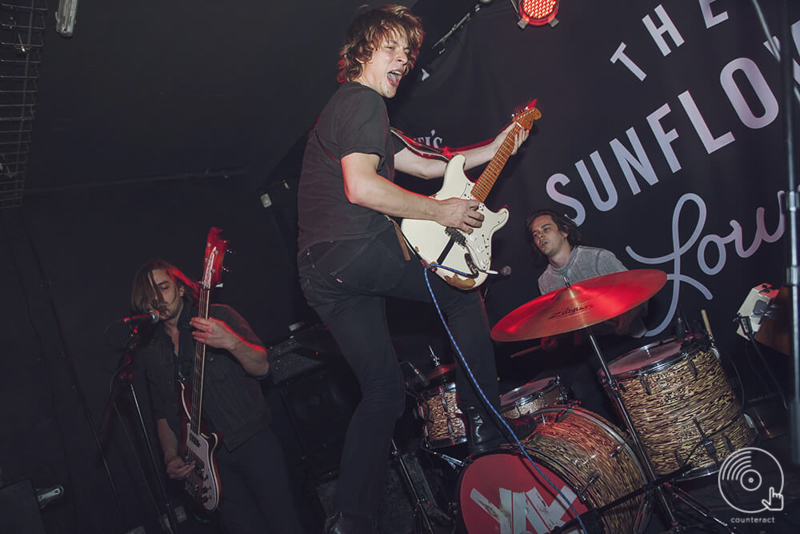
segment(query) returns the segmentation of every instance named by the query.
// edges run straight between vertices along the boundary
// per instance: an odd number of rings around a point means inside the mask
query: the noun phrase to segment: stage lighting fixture
[[[76,20],[76,13],[78,2],[78,0],[59,0],[59,4],[56,13],[55,11],[56,25],[56,32],[65,37],[71,37],[74,32],[74,28]]]
[[[524,28],[527,24],[536,25],[540,25],[549,24],[553,27],[557,22],[556,16],[559,6],[559,0],[519,0],[520,27]]]

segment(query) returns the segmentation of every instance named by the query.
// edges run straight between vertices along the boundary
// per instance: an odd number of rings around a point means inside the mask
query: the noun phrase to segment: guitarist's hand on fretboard
[[[530,130],[523,128],[519,128],[515,136],[511,155],[516,155],[520,147],[528,138]],[[495,137],[491,143],[496,152],[502,145],[506,137],[511,131],[515,127],[516,123],[512,122],[501,132]]]
[[[210,317],[208,318],[195,317],[190,320],[190,325],[194,328],[193,335],[196,342],[199,342],[211,347],[231,351],[239,339],[238,335],[234,333],[226,323]]]

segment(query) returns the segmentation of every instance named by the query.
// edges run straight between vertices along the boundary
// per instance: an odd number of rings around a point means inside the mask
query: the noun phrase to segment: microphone
[[[508,277],[512,274],[512,270],[511,266],[505,265],[507,266],[502,267],[499,271],[489,270],[486,271],[487,274],[493,275],[497,275],[501,277]]]
[[[151,309],[148,314],[141,315],[137,315],[129,317],[122,319],[123,323],[131,326],[135,325],[146,324],[156,324],[159,320],[160,315],[158,311]]]

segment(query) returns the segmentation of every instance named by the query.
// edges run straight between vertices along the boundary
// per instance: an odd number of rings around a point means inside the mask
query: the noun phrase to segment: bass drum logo
[[[779,511],[783,509],[783,498],[784,474],[778,461],[772,454],[762,449],[754,447],[746,447],[738,450],[726,458],[721,467],[718,477],[718,482],[720,493],[727,504],[739,512],[751,514],[767,511]]]

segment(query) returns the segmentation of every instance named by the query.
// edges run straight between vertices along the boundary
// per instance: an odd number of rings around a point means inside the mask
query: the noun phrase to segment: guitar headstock
[[[221,229],[217,228],[211,228],[208,233],[207,240],[204,263],[204,271],[201,284],[204,289],[209,289],[220,284],[223,269],[222,264],[227,248],[227,241],[221,237]]]
[[[539,110],[535,107],[536,99],[534,99],[521,110],[516,111],[512,120],[523,128],[527,130],[531,129],[534,121],[542,117]]]

